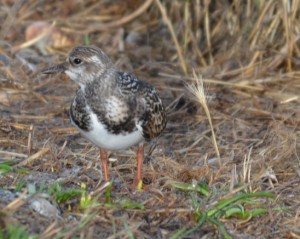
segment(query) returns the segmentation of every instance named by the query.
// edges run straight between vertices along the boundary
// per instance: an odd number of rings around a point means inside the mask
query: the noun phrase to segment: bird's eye
[[[79,65],[82,61],[81,59],[77,58],[76,57],[73,61],[73,62],[75,65]]]

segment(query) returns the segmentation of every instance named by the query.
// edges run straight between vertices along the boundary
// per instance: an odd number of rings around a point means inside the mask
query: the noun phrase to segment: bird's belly
[[[143,141],[144,138],[143,138],[142,134],[138,129],[134,131],[129,133],[119,134],[114,134],[110,133],[102,123],[98,120],[97,116],[93,113],[91,113],[90,117],[91,129],[88,131],[83,130],[79,129],[83,136],[99,147],[102,148],[109,150],[119,150],[128,148],[139,143]]]

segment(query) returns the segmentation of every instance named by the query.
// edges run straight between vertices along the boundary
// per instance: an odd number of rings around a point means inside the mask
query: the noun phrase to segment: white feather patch
[[[126,149],[139,143],[143,141],[143,138],[142,133],[139,129],[131,133],[125,134],[126,135],[120,134],[116,135],[109,132],[104,125],[100,122],[95,114],[91,112],[90,114],[92,127],[92,130],[88,132],[81,130],[80,130],[84,137],[85,137],[99,147],[108,150],[117,150]],[[142,128],[138,127],[138,129]]]

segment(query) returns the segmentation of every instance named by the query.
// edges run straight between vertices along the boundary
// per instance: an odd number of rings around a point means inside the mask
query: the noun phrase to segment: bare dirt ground
[[[62,1],[18,1],[2,0],[0,6],[0,18],[2,22],[0,35],[0,238],[227,238],[300,238],[300,103],[299,45],[300,7],[298,1],[181,1],[177,0],[79,1],[74,0]],[[48,76],[39,73],[42,68],[63,61],[72,46],[90,44],[98,46],[108,54],[119,68],[155,85],[168,111],[168,126],[156,143],[156,147],[143,164],[143,189],[133,194],[128,188],[136,172],[135,148],[111,153],[109,166],[112,188],[103,182],[98,148],[86,140],[71,126],[68,115],[69,106],[78,86],[64,75]],[[204,83],[206,101],[213,126],[218,150],[215,146],[207,114],[198,98],[188,89],[187,85],[195,86],[200,77]],[[146,153],[152,147],[148,143]]]

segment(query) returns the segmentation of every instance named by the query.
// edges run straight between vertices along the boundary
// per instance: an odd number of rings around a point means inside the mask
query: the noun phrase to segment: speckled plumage
[[[70,108],[70,116],[73,123],[81,132],[88,139],[101,148],[115,150],[129,147],[142,142],[150,140],[158,136],[165,128],[167,121],[165,110],[161,101],[154,87],[146,82],[139,79],[127,73],[118,71],[109,58],[101,49],[94,47],[79,46],[72,49],[64,63],[48,68],[43,71],[44,74],[51,74],[61,72],[65,72],[69,77],[80,85],[75,97]]]

